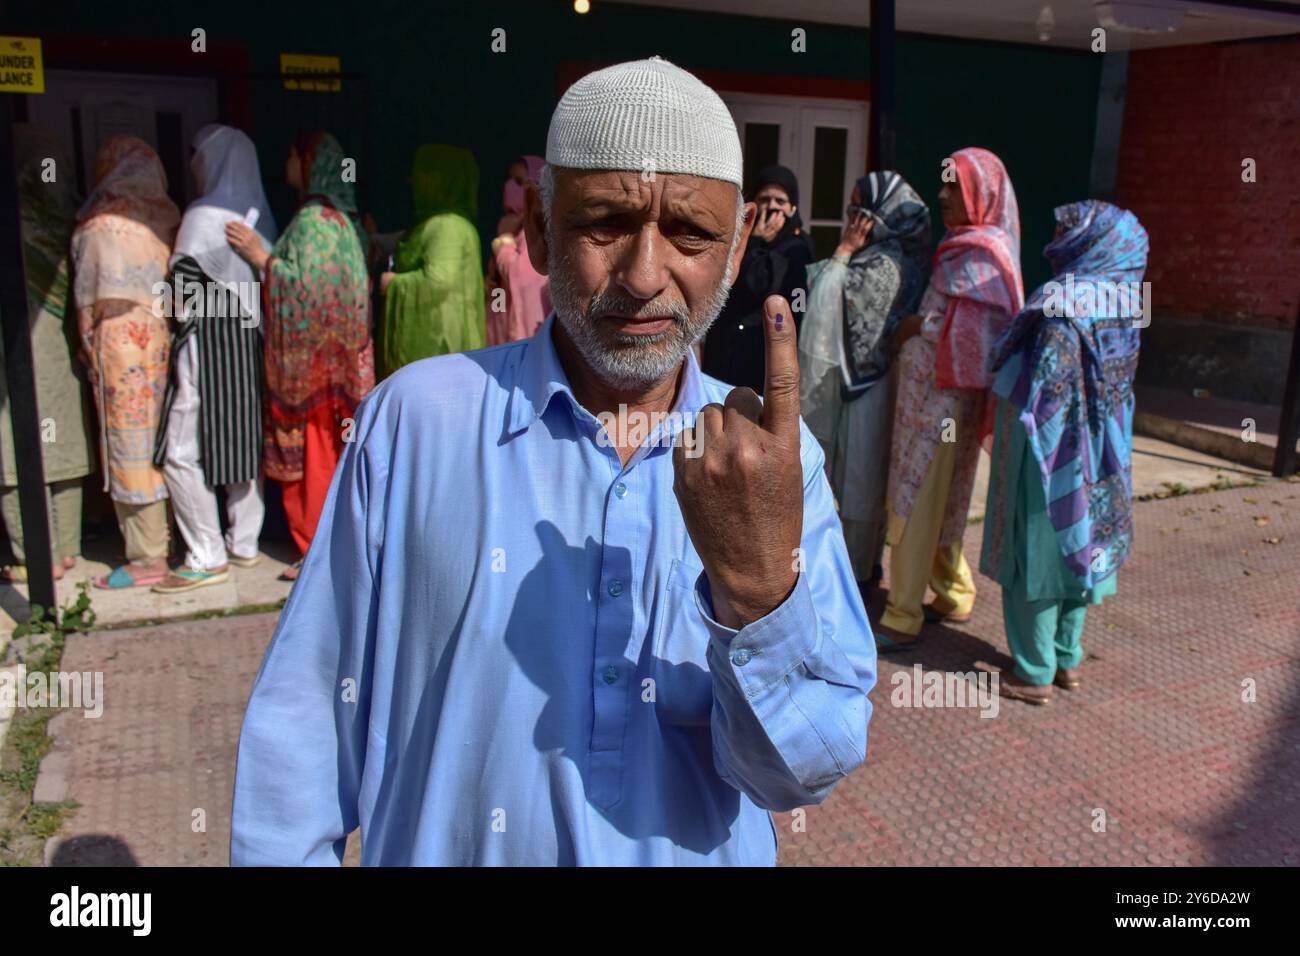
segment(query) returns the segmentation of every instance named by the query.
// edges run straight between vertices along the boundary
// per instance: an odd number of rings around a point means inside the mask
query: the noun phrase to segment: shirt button
[[[619,580],[615,579],[609,584],[607,589],[609,594],[614,597],[620,596],[623,591],[623,583]]]
[[[625,483],[620,482],[614,486],[614,492],[617,498],[621,499],[625,498],[628,492],[628,489]]]
[[[731,659],[732,663],[737,666],[744,666],[749,663],[752,658],[752,652],[747,648],[740,648],[733,652]]]
[[[618,678],[618,671],[616,667],[612,665],[608,665],[604,671],[603,678],[606,683],[611,685],[617,682]]]

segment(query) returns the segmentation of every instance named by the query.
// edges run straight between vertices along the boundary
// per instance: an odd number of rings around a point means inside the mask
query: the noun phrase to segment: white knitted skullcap
[[[554,111],[547,138],[546,161],[553,166],[583,169],[631,170],[689,174],[730,182],[741,188],[743,168],[741,146],[731,115],[718,94],[692,74],[659,57],[619,64],[585,75],[567,90]]]

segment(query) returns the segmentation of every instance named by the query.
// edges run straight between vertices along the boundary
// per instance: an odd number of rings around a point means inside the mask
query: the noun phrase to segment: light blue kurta
[[[418,361],[386,380],[362,403],[311,546],[254,687],[240,742],[233,814],[232,861],[237,864],[335,864],[350,830],[362,826],[364,864],[597,864],[620,865],[773,864],[778,849],[769,811],[818,802],[864,759],[875,664],[874,640],[853,577],[816,440],[802,429],[804,570],[792,595],[768,616],[735,633],[712,620],[707,581],[674,497],[671,448],[647,443],[626,466],[598,440],[599,424],[573,397],[551,340],[552,317],[534,338],[481,351]],[[688,359],[676,410],[692,413],[729,391]]]

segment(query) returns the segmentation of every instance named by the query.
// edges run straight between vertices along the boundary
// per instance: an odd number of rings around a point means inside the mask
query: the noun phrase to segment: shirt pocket
[[[664,588],[650,671],[654,684],[654,707],[660,723],[679,726],[705,726],[709,724],[713,701],[713,684],[706,657],[709,633],[695,598],[695,583],[704,568],[675,558]]]

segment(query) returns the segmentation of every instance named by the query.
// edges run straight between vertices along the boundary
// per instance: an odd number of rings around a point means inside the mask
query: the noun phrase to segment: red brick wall
[[[1137,214],[1150,234],[1151,248],[1147,277],[1152,283],[1152,302],[1158,313],[1203,317],[1217,322],[1275,328],[1292,327],[1300,297],[1300,38],[1278,41],[1183,47],[1131,53],[1117,184],[1117,201]],[[1242,161],[1248,157],[1256,160],[1256,183],[1242,183]]]

